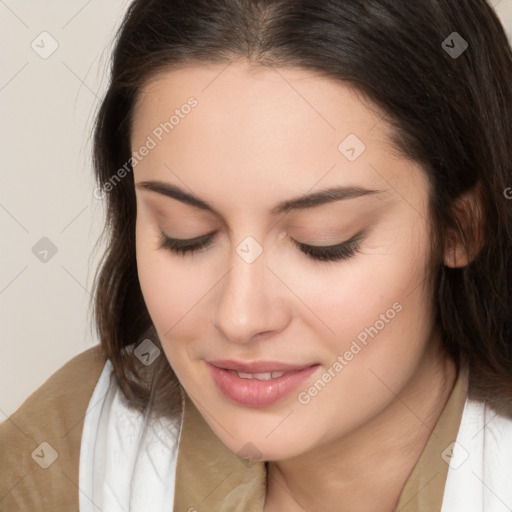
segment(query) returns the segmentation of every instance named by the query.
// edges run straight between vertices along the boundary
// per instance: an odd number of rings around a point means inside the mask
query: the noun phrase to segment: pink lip
[[[226,397],[239,404],[252,407],[262,407],[267,406],[279,400],[287,395],[295,389],[313,374],[320,366],[319,364],[293,370],[278,378],[266,380],[250,379],[245,379],[238,376],[233,371],[216,366],[211,363],[207,363],[212,375],[213,380],[219,389]],[[246,373],[263,373],[265,370],[255,371]],[[272,369],[267,371],[288,371],[286,370]],[[262,362],[261,365],[265,364],[269,367],[268,362]],[[274,366],[271,368],[277,368],[273,362]],[[254,368],[254,364],[250,367]]]

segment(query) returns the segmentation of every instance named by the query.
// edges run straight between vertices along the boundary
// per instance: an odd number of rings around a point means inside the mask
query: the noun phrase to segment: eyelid
[[[204,242],[205,242],[215,235],[215,232],[199,236],[194,238],[188,239],[179,239],[170,237],[161,231],[161,236],[163,237],[174,245],[179,247],[180,246],[199,245]]]
[[[208,241],[216,234],[216,232],[210,233],[193,238],[187,239],[179,239],[170,237],[160,230],[161,237],[168,242],[172,242],[173,245],[177,247],[183,247],[199,245]],[[325,249],[329,249],[333,250],[361,240],[365,236],[366,232],[365,230],[361,230],[347,240],[331,245],[326,245],[324,246],[320,245],[308,244],[298,241],[291,237],[289,237],[292,241],[302,247],[321,250]]]
[[[178,239],[169,237],[160,229],[160,237],[159,248],[163,248],[169,250],[179,256],[190,256],[207,250],[213,242],[216,232],[203,235],[190,239]]]
[[[361,246],[361,242],[365,240],[368,234],[368,229],[363,229],[347,240],[332,246],[319,246],[304,244],[289,237],[293,244],[314,264],[319,265],[334,262],[340,262],[349,259],[356,253],[360,252]],[[204,235],[191,239],[176,239],[170,238],[161,231],[161,235],[159,248],[164,248],[179,256],[192,256],[207,251],[214,240],[216,232]]]
[[[321,245],[308,244],[300,242],[292,238],[293,242],[303,247],[321,250],[325,249],[328,250],[334,250],[341,247],[361,241],[367,235],[367,230],[362,229],[348,239],[343,241],[336,244],[323,246]]]

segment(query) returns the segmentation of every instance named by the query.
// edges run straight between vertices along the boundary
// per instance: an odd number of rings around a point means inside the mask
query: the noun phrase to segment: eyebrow
[[[376,190],[353,186],[336,186],[287,200],[279,203],[271,209],[270,214],[277,215],[296,210],[304,210],[341,200],[353,199],[365,196],[384,193],[384,190]],[[173,198],[177,200],[200,209],[208,211],[220,216],[219,212],[209,203],[190,193],[186,192],[175,185],[159,181],[144,181],[136,184],[136,188],[151,191],[167,197]]]

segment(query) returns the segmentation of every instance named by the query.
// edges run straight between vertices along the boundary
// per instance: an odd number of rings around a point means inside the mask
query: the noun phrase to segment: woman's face
[[[385,410],[408,387],[433,350],[431,294],[427,269],[430,239],[427,222],[428,183],[419,165],[401,156],[390,146],[390,125],[351,88],[304,70],[251,69],[241,60],[228,65],[195,66],[168,72],[142,90],[133,120],[132,147],[137,204],[136,245],[139,278],[144,298],[166,355],[182,385],[217,436],[234,452],[252,451],[258,459],[277,460],[289,458],[349,434]],[[207,246],[195,253],[178,254],[161,245],[161,233],[172,239],[189,240],[204,236]],[[342,247],[340,260],[320,261],[303,252],[297,243],[324,248],[356,239]],[[341,189],[328,200],[304,202],[277,211],[277,205],[333,187]],[[147,182],[156,182],[197,199],[196,204],[163,194]],[[249,366],[241,377],[225,369],[225,360]],[[285,364],[301,370],[265,381]]]

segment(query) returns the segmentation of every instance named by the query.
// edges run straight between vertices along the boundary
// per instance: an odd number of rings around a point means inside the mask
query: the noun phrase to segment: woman
[[[482,0],[397,2],[389,0],[288,1],[278,0],[137,0],[130,5],[113,51],[111,82],[97,118],[95,141],[96,197],[107,200],[109,245],[96,282],[94,304],[100,344],[67,363],[2,426],[2,509],[158,510],[337,511],[500,511],[512,508],[509,480],[512,450],[511,247],[512,57],[504,31],[490,6]]]

